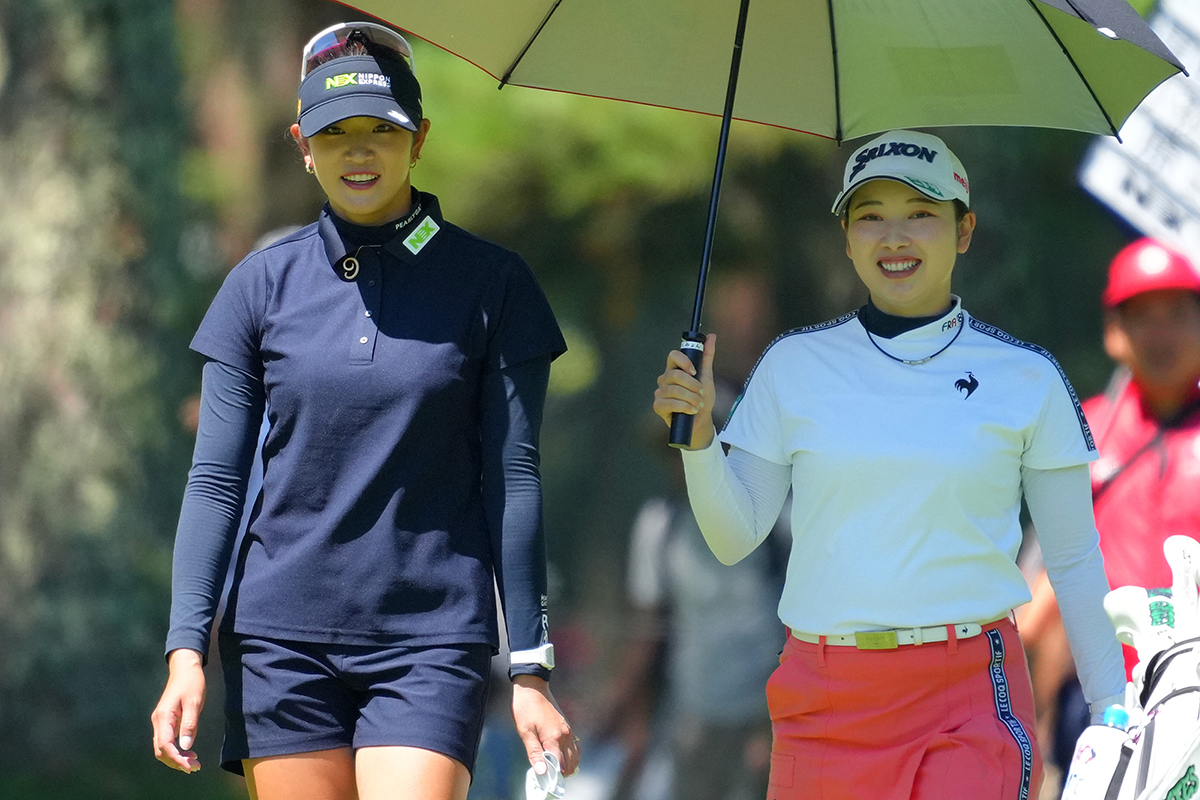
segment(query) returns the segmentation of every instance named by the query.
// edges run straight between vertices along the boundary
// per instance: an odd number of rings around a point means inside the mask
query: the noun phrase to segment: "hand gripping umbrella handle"
[[[703,354],[704,337],[699,330],[706,283],[712,252],[722,179],[734,106],[750,0],[741,0],[740,4],[720,133],[709,207],[705,238],[690,330],[683,333],[681,348],[695,367],[698,375]],[[693,427],[693,416],[675,412],[672,416],[669,445],[676,448],[690,447]]]
[[[677,412],[672,414],[671,420],[669,444],[675,448],[685,448],[690,447],[692,436],[694,419],[692,415]],[[698,378],[703,357],[705,337],[702,333],[692,330],[683,333],[680,348],[696,369],[696,374]]]

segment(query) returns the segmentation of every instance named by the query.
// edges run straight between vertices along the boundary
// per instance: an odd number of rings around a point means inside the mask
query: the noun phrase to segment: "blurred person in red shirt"
[[[1083,405],[1101,457],[1090,465],[1095,516],[1108,580],[1112,589],[1127,585],[1154,587],[1171,586],[1172,576],[1161,547],[1168,536],[1180,534],[1200,538],[1200,269],[1179,253],[1152,239],[1141,239],[1120,251],[1109,266],[1108,284],[1102,299],[1105,310],[1104,348],[1119,366],[1107,390]],[[1020,616],[1022,634],[1030,653],[1040,728],[1055,729],[1054,760],[1065,770],[1077,737],[1087,723],[1087,708],[1080,695],[1054,595],[1044,572],[1035,580],[1034,599]],[[1127,678],[1137,661],[1135,650],[1124,645]]]

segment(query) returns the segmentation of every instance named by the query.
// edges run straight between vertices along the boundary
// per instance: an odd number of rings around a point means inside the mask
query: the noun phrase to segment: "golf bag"
[[[1189,538],[1175,536],[1164,547],[1175,578],[1172,589],[1145,589],[1125,586],[1108,594],[1104,604],[1121,641],[1136,648],[1140,659],[1127,690],[1125,708],[1115,707],[1105,714],[1106,725],[1094,725],[1085,730],[1075,749],[1062,800],[1200,800],[1200,617],[1197,599],[1197,570],[1200,566],[1200,544]]]

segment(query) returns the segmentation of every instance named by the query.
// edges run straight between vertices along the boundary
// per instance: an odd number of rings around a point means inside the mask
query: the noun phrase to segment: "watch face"
[[[525,664],[536,664],[548,669],[553,669],[555,665],[553,644],[548,643],[536,648],[528,650],[512,651],[509,656],[510,666]]]

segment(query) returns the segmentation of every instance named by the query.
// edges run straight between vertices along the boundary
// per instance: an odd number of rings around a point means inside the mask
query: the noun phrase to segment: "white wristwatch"
[[[509,659],[510,666],[529,664],[539,665],[547,669],[553,669],[555,665],[553,644],[547,643],[537,648],[510,652]]]

